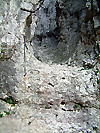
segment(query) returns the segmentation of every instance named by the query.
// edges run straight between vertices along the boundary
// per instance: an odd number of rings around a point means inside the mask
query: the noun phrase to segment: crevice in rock
[[[56,21],[57,29],[56,27],[57,35],[57,39],[59,39],[59,34],[61,29],[59,21],[60,16],[61,18],[62,10],[59,6],[59,2],[56,1],[56,6],[55,4],[56,10]]]

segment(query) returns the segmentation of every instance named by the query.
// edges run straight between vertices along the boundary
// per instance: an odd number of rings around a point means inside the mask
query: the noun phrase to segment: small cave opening
[[[67,4],[68,1],[67,0],[64,4],[63,2],[63,8],[61,4],[61,3],[58,2],[54,0],[52,1],[50,3],[50,1],[42,6],[41,8],[37,13],[37,19],[35,31],[34,36],[32,39],[32,44],[34,55],[36,58],[42,62],[49,63],[55,63],[60,64],[67,61],[75,50],[76,47],[79,41],[80,40],[81,40],[80,30],[77,29],[80,27],[81,23],[79,24],[81,13],[79,13],[80,11],[82,12],[83,4],[81,4],[82,8],[78,9],[78,5],[74,12],[72,14],[72,10],[70,14]],[[77,4],[81,3],[80,1],[75,4]],[[74,3],[72,8],[74,9]],[[85,1],[84,4],[85,6]],[[64,13],[65,12],[67,13]]]
[[[37,26],[35,30],[34,37],[32,39],[32,43],[34,54],[35,57],[42,62],[48,63],[51,62],[56,62],[54,63],[58,62],[56,60],[57,57],[55,56],[59,41],[59,35],[60,31],[59,22],[59,18],[60,12],[58,8],[59,8],[58,2],[52,1],[53,2],[49,3],[48,7],[41,7],[40,11],[37,14]]]

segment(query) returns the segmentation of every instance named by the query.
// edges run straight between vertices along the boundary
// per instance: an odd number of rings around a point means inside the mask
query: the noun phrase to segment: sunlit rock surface
[[[55,133],[99,133],[100,131],[100,61],[100,55],[99,57],[100,49],[99,45],[100,41],[99,34],[100,16],[99,5],[98,1],[94,0],[91,7],[91,1],[77,0],[78,1],[68,0],[69,1],[63,0],[59,1],[51,0],[46,0],[42,3],[39,9],[33,13],[39,6],[39,4],[37,4],[38,0],[9,0],[0,0],[0,118],[0,133],[10,133],[8,132],[17,133],[48,133],[46,132]],[[91,14],[89,18],[88,17],[89,12]]]

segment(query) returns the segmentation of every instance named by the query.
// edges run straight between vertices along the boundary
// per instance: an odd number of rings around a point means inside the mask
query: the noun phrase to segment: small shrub
[[[92,76],[90,79],[90,82],[93,78]]]
[[[97,78],[97,84],[99,84],[100,82],[99,78],[98,80]]]
[[[3,100],[6,101],[4,102],[14,105],[17,103],[15,102],[10,98],[7,98]]]
[[[4,117],[3,116],[3,114],[0,114],[0,118]]]
[[[28,50],[28,46],[25,44],[26,49]]]
[[[88,66],[87,68],[88,70],[94,68],[94,66]]]
[[[73,108],[75,109],[79,107],[78,103],[77,105],[76,103]]]
[[[10,112],[5,111],[3,112],[7,114],[5,115],[10,115]]]
[[[47,105],[46,104],[45,109],[50,109],[51,107]]]
[[[31,122],[29,120],[28,125],[29,125],[33,122]]]
[[[11,107],[15,107],[15,104],[12,104]]]
[[[96,77],[99,71],[98,69],[96,72],[95,70],[95,72]]]
[[[100,54],[96,54],[95,57],[98,57],[99,55]]]

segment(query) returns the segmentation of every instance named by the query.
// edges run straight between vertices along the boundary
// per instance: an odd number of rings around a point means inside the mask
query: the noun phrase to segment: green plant
[[[4,102],[14,105],[17,103],[10,98],[7,98],[3,100],[6,101]]]
[[[28,51],[28,47],[25,42],[25,46]]]
[[[82,21],[83,24],[84,20],[84,18]]]
[[[5,111],[3,112],[7,114],[5,115],[10,115],[10,112]]]
[[[45,109],[50,109],[51,107],[47,105],[46,104]]]
[[[6,98],[5,101],[7,103],[12,104],[12,100],[10,98]]]
[[[75,109],[79,107],[79,105],[75,103],[74,107],[73,108]]]
[[[11,107],[15,107],[15,104],[12,104]]]
[[[87,68],[88,70],[94,68],[94,66],[88,66]]]
[[[90,79],[90,82],[93,78],[92,76]]]
[[[33,122],[31,122],[29,120],[28,125],[29,125]]]
[[[4,117],[3,116],[3,114],[0,114],[0,118]]]
[[[95,70],[95,72],[96,77],[99,71],[98,69],[96,72]]]
[[[98,80],[97,78],[97,84],[99,84],[100,82],[99,78]]]
[[[96,54],[95,57],[98,57],[99,55],[100,54]]]

